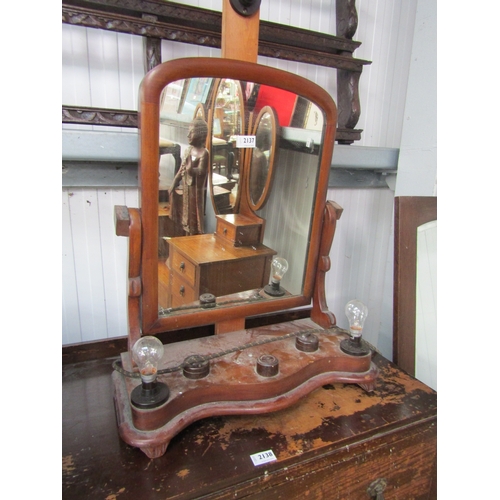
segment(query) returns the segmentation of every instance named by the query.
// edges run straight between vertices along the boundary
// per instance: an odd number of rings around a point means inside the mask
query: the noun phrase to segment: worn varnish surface
[[[298,495],[308,498],[370,498],[365,491],[371,482],[381,476],[388,480],[384,498],[435,498],[430,492],[435,473],[437,396],[434,391],[404,373],[377,353],[373,359],[380,369],[375,391],[369,394],[357,386],[337,384],[318,389],[291,408],[262,416],[238,416],[209,418],[196,422],[173,438],[164,456],[151,461],[139,450],[126,445],[118,436],[113,405],[111,373],[112,358],[65,365],[63,375],[63,498],[141,499],[190,498],[263,498],[294,498]],[[254,467],[249,455],[270,449],[277,455],[277,462]]]

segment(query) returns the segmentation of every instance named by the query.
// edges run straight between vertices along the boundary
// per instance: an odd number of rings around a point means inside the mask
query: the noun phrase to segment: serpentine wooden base
[[[167,384],[170,390],[170,398],[163,406],[145,411],[130,405],[130,392],[140,384],[140,379],[129,377],[116,370],[113,374],[115,406],[120,436],[129,445],[140,448],[150,459],[163,456],[171,439],[179,432],[193,422],[206,417],[223,415],[268,413],[289,407],[314,390],[324,385],[338,382],[357,384],[369,392],[374,390],[378,370],[371,360],[371,355],[352,357],[340,351],[339,343],[348,336],[346,332],[337,328],[317,332],[319,347],[315,352],[302,352],[295,347],[296,336],[290,334],[319,329],[317,325],[309,319],[305,319],[167,345],[159,370],[180,365],[189,355],[211,355],[247,344],[259,344],[229,353],[211,360],[209,376],[196,380],[186,378],[181,370],[158,376],[159,380]],[[267,377],[258,374],[256,368],[257,359],[263,355],[272,355],[280,361],[278,375]],[[129,353],[123,353],[122,358],[123,369],[132,371]]]

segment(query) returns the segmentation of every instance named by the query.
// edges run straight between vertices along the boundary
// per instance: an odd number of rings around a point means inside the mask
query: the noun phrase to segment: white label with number
[[[254,148],[255,146],[256,140],[256,136],[254,135],[239,135],[237,136],[236,137],[236,147],[239,148]]]
[[[253,462],[254,466],[260,465],[263,464],[277,460],[272,450],[268,450],[262,452],[251,455],[250,456]]]

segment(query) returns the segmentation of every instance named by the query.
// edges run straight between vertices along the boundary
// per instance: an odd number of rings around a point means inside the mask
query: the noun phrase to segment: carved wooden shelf
[[[146,63],[148,71],[162,62],[161,51],[161,40],[166,40],[216,48],[221,48],[221,32],[222,16],[221,12],[179,4],[154,0],[63,0],[62,5],[62,23],[141,36],[146,38]],[[357,13],[354,0],[336,0],[337,36],[260,20],[258,54],[262,56],[333,68],[337,70],[337,99],[339,110],[337,141],[342,144],[350,144],[361,139],[361,129],[354,129],[360,117],[360,107],[358,86],[363,67],[372,62],[352,57],[353,53],[362,43],[352,40],[357,28]],[[72,106],[63,106],[62,115],[63,123],[133,127],[137,127],[137,113],[129,110],[118,110]]]

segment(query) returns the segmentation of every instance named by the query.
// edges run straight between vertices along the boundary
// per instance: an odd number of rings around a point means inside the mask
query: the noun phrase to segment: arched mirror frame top
[[[144,335],[208,324],[299,307],[311,303],[318,262],[331,159],[334,145],[337,117],[336,105],[331,97],[323,88],[297,75],[258,64],[228,59],[204,58],[184,58],[166,62],[156,67],[145,76],[140,86],[140,118],[139,122],[141,153],[139,174],[142,242],[141,255],[141,330]],[[158,174],[160,108],[160,96],[165,86],[174,81],[202,76],[213,78],[227,78],[270,85],[296,93],[317,105],[324,113],[324,124],[316,196],[314,202],[309,243],[302,294],[270,300],[240,304],[231,307],[203,309],[187,314],[168,317],[160,316],[158,310],[158,197],[159,182]]]
[[[260,111],[255,121],[253,128],[252,133],[256,138],[256,148],[251,150],[250,159],[250,171],[248,177],[248,187],[246,191],[250,208],[254,211],[260,210],[265,204],[269,196],[272,185],[279,130],[278,118],[275,110],[270,106],[264,106]],[[254,196],[252,183],[253,175],[255,175],[254,169],[258,167],[258,162],[257,153],[260,153],[259,133],[265,125],[264,119],[269,116],[269,153],[268,157],[264,156],[267,163],[266,168],[266,173],[263,179],[262,187],[259,186],[258,196]]]

